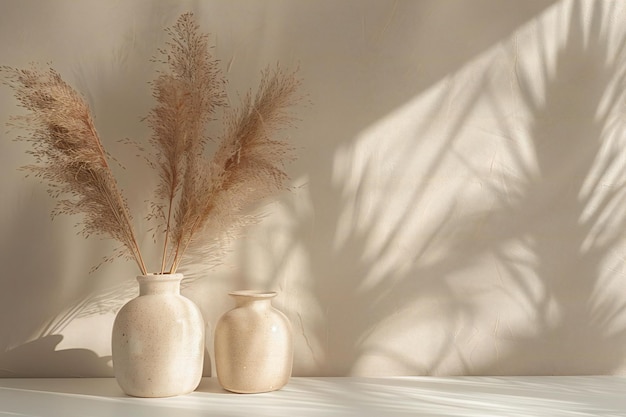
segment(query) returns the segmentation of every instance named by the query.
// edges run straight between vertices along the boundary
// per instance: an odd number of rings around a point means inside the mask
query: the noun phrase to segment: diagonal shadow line
[[[480,214],[491,219],[488,242],[476,242],[465,238],[446,241],[451,253],[463,253],[429,266],[418,266],[395,281],[389,277],[385,281],[393,290],[377,285],[371,293],[361,291],[359,280],[334,274],[333,278],[352,280],[348,283],[335,281],[323,276],[324,268],[312,276],[326,281],[310,283],[309,289],[321,306],[330,306],[348,314],[362,314],[375,323],[381,323],[403,304],[397,300],[403,295],[416,293],[416,289],[425,290],[423,294],[407,297],[410,304],[438,293],[447,295],[455,311],[452,317],[475,316],[475,305],[458,297],[450,283],[443,279],[450,273],[467,267],[475,256],[490,252],[514,284],[513,288],[502,288],[529,304],[528,314],[538,315],[535,322],[541,330],[540,336],[527,339],[513,337],[512,345],[519,344],[519,358],[513,359],[515,350],[479,368],[461,356],[466,372],[510,372],[515,365],[506,366],[507,360],[537,372],[536,364],[520,355],[535,344],[539,347],[568,329],[572,322],[555,323],[550,311],[554,299],[563,308],[568,320],[577,317],[582,313],[573,307],[568,295],[560,293],[568,288],[554,288],[551,283],[553,274],[560,275],[568,270],[551,264],[551,254],[556,254],[552,248],[565,245],[564,253],[582,256],[586,271],[592,271],[587,278],[573,282],[584,294],[583,305],[593,305],[601,261],[619,240],[618,234],[600,242],[593,237],[593,228],[601,218],[616,212],[626,197],[621,187],[602,196],[591,216],[582,225],[578,222],[598,191],[594,186],[587,196],[579,194],[591,176],[593,184],[599,184],[600,178],[593,179],[592,174],[600,163],[599,177],[608,180],[618,160],[614,154],[604,160],[600,158],[604,134],[603,126],[611,123],[608,114],[596,119],[594,110],[599,108],[612,78],[617,77],[619,83],[623,83],[624,67],[620,60],[611,61],[605,47],[607,43],[600,32],[593,34],[586,48],[581,41],[580,2],[576,3],[569,17],[570,35],[557,60],[557,75],[553,76],[547,71],[546,104],[539,103],[530,95],[522,95],[522,100],[531,113],[531,137],[538,172],[517,155],[514,141],[509,150],[523,177],[518,179],[513,193],[501,194],[501,186],[494,183],[487,185],[501,207]],[[534,215],[537,203],[551,191],[545,183],[556,179],[563,182],[562,173],[554,170],[553,166],[575,167],[575,177],[566,190],[568,216],[558,229],[573,233],[575,241],[547,240],[540,229],[523,230],[516,221]],[[555,110],[568,104],[582,112],[582,118],[574,121],[585,135],[577,138],[585,145],[580,154],[555,153],[543,140],[567,140],[571,138],[554,130],[555,123],[544,123]],[[354,231],[344,246],[320,257],[313,246],[307,251],[314,256],[310,265],[352,263],[352,275],[366,274],[372,265],[361,257],[372,225],[368,230]],[[339,372],[349,373],[362,355],[377,348],[363,344],[374,331],[370,327],[358,324],[340,337],[341,344],[326,346],[329,353],[336,346],[350,353],[330,365],[338,365]],[[600,85],[589,84],[582,100],[567,101],[570,87],[562,85],[561,72],[589,62],[600,65]],[[608,336],[607,312],[598,318],[592,310],[582,309],[590,323],[606,321],[602,329],[585,328],[588,334],[579,333],[578,337],[604,340],[603,346],[620,345],[626,335],[623,330]],[[516,136],[496,98],[496,92],[487,90],[493,111],[505,136]],[[540,260],[529,262],[508,252],[503,245],[512,241],[522,245]],[[620,350],[610,352],[592,366],[609,373],[618,363]],[[449,333],[446,340],[451,348],[441,350],[438,358],[429,364],[436,370],[450,352],[458,347]],[[593,9],[593,28],[599,28],[598,20],[605,14],[601,4]],[[337,185],[332,191],[337,195],[337,207],[350,202]],[[537,277],[533,285],[541,285],[545,294],[539,298],[529,280],[529,271]],[[579,248],[590,235],[594,244],[592,249],[580,254]],[[328,338],[323,324],[312,331],[318,340]],[[350,311],[339,309],[336,293],[345,295],[341,301],[350,305]],[[304,228],[295,232],[297,241],[311,239]],[[603,310],[618,312],[624,310],[624,306],[604,304]],[[447,215],[432,237],[439,235],[451,219]],[[382,247],[381,257],[392,248],[388,240]],[[524,74],[517,73],[516,78],[524,91]],[[416,276],[429,276],[431,280],[409,279]],[[616,100],[622,95],[609,93],[610,100]],[[510,219],[503,230],[498,230],[506,218]],[[411,211],[405,210],[400,219],[406,219]],[[623,216],[616,230],[626,225]],[[457,224],[463,224],[468,218],[455,219]],[[357,188],[357,195],[362,194],[362,182]],[[357,293],[346,295],[345,291],[351,289]],[[395,227],[392,234],[397,234],[401,228]],[[293,207],[290,212],[298,216],[297,210]],[[564,142],[564,148],[576,146]],[[334,207],[335,213],[341,213],[341,208]],[[410,199],[415,200],[420,193],[415,193]],[[275,271],[281,271],[284,267],[277,265]],[[625,55],[620,49],[617,58]],[[582,347],[578,352],[588,354]],[[458,135],[453,128],[452,138]],[[455,328],[452,319],[449,329]],[[589,50],[595,59],[589,59]]]
[[[413,277],[423,275],[433,275],[435,270],[441,273],[449,269],[444,265],[428,266],[424,267],[412,265],[407,272],[388,271],[383,279],[368,289],[363,288],[361,280],[374,266],[377,257],[385,257],[393,250],[391,241],[402,231],[402,220],[392,227],[389,236],[377,249],[377,256],[369,260],[363,258],[367,242],[372,240],[373,224],[361,229],[353,227],[345,243],[337,248],[328,248],[329,239],[323,236],[311,240],[307,230],[310,222],[315,222],[315,218],[307,219],[300,218],[293,237],[310,257],[309,263],[316,281],[308,285],[319,305],[334,311],[332,322],[341,321],[351,315],[344,311],[344,306],[352,311],[376,317],[373,321],[379,323],[414,301],[413,297],[398,297],[398,295],[414,293],[416,288],[428,284]],[[363,340],[376,330],[376,325],[366,322],[352,323],[349,333],[339,338],[328,337],[329,325],[322,322],[314,328],[313,333],[317,340],[326,340],[325,356],[340,352],[327,363],[322,365],[321,375],[344,375],[349,373],[361,356],[371,349],[367,346],[361,347]],[[461,127],[470,114],[472,106],[468,104],[451,124],[443,140],[438,153],[432,160],[428,170],[433,172],[448,152],[447,148],[453,143]],[[335,227],[330,227],[331,233],[341,220],[341,206],[353,203],[359,205],[360,187],[365,184],[362,180],[355,192],[355,201],[348,201],[341,186],[331,183],[327,186],[337,197],[331,200],[337,205],[331,210],[338,214],[333,220]],[[412,214],[412,207],[420,200],[425,184],[416,179],[415,188],[410,191],[412,204],[407,204],[401,211],[400,218],[405,219]],[[285,264],[275,263],[264,286],[272,288],[279,284],[280,272],[285,268]],[[409,264],[423,251],[427,250],[428,240],[437,238],[437,233],[446,226],[452,215],[451,209],[441,223],[426,240],[426,245],[410,257]],[[325,265],[338,265],[346,263],[350,273],[332,272],[325,270]],[[468,101],[470,104],[479,97],[483,84],[477,84]],[[324,209],[329,209],[328,204],[313,195],[313,214],[320,208],[315,204],[324,204]],[[372,209],[374,219],[381,216],[382,205]],[[451,289],[443,287],[436,291],[452,294]],[[367,174],[373,161],[368,161],[363,171]],[[244,275],[240,283],[242,287],[249,287]],[[450,90],[446,91],[440,100],[445,103]],[[298,215],[296,208],[292,206],[288,212]],[[285,261],[290,257],[288,253],[280,259]],[[410,152],[418,150],[415,143]],[[343,347],[333,346],[338,341]],[[432,123],[439,124],[439,120],[435,118]],[[343,298],[337,298],[336,294],[341,294]]]
[[[618,160],[615,154],[602,158],[603,145],[606,141],[606,128],[610,123],[610,113],[624,93],[616,94],[610,91],[613,77],[622,83],[625,64],[619,57],[624,55],[622,50],[613,60],[607,49],[608,41],[599,23],[608,13],[600,3],[593,8],[589,39],[584,39],[581,17],[581,3],[576,1],[569,17],[568,41],[559,54],[554,74],[547,79],[546,98],[541,104],[527,94],[524,99],[532,113],[531,135],[538,164],[537,172],[522,179],[519,193],[512,202],[506,201],[499,213],[489,213],[501,218],[517,218],[534,213],[538,201],[548,196],[550,182],[562,175],[555,168],[573,166],[577,169],[566,183],[570,189],[551,199],[566,198],[559,206],[563,212],[552,213],[558,227],[549,236],[541,229],[524,230],[511,224],[490,244],[501,264],[505,266],[516,284],[512,291],[523,294],[521,301],[532,306],[530,313],[535,315],[538,335],[525,337],[518,336],[506,342],[512,348],[505,356],[481,368],[478,372],[499,373],[518,368],[548,373],[568,373],[611,372],[621,361],[626,330],[617,323],[606,321],[612,316],[605,311],[623,312],[625,306],[615,299],[597,299],[603,260],[620,240],[619,232],[626,224],[624,215],[613,217],[612,231],[603,219],[613,216],[626,199],[623,185],[619,181],[613,191],[601,193],[600,181],[613,181]],[[497,243],[503,240],[522,242],[536,259],[531,267],[537,276],[541,297],[528,284],[528,273],[523,273],[520,263],[502,250],[497,250]],[[595,77],[576,89],[563,81],[569,68],[584,65],[594,68],[583,73],[594,73]],[[558,122],[544,122],[565,105],[579,111],[571,129],[559,127]],[[582,270],[573,272],[569,265],[555,264],[554,258],[561,259],[565,254],[571,263],[581,266]],[[596,237],[598,227],[609,236],[602,239]],[[546,362],[549,356],[552,362],[543,368],[536,368],[537,363]],[[555,142],[561,146],[546,145],[545,141]],[[518,77],[520,84],[526,83],[524,77]],[[610,97],[608,105],[602,105],[606,97]],[[569,239],[560,239],[559,231]],[[562,132],[575,132],[568,137]],[[578,362],[567,362],[576,357]],[[531,351],[536,357],[528,357]],[[585,215],[591,209],[591,215]]]

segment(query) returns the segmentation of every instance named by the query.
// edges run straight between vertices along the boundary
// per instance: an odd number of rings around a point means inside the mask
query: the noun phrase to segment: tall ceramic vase
[[[204,353],[204,322],[200,311],[194,303],[180,294],[180,283],[183,277],[182,273],[169,275],[144,275],[136,277],[139,284],[139,296],[129,301],[118,313],[114,323],[112,335],[112,350],[114,373],[118,383],[126,394],[139,397],[165,397],[185,394],[194,391],[199,384],[202,376]]]
[[[271,305],[271,299],[276,296],[276,292],[235,291],[229,294],[234,298],[236,306],[222,316],[216,324],[215,333],[215,352],[216,370],[220,384],[227,390],[239,393],[256,393],[277,390],[283,387],[288,381],[291,375],[293,358],[292,332],[290,323],[286,316]]]

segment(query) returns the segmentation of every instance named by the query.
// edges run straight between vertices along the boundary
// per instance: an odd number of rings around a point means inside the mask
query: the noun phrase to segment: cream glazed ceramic
[[[215,351],[216,371],[220,384],[227,390],[239,393],[256,393],[277,390],[283,387],[288,381],[291,375],[293,358],[293,348],[291,324],[285,315],[271,305],[271,299],[276,296],[275,292],[238,291],[230,293],[236,304],[235,308],[224,314],[218,321],[215,331]]]
[[[182,273],[169,275],[145,275],[137,277],[140,291],[139,296],[128,302],[118,313],[114,323],[112,335],[112,350],[114,373],[119,385],[126,394],[139,397],[165,397],[185,394],[194,391],[199,384],[202,376],[204,353],[204,320],[198,307],[190,300],[180,295],[180,283],[183,277]]]

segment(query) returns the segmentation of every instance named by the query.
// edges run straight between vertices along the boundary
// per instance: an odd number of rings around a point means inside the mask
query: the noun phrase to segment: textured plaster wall
[[[89,100],[106,147],[127,169],[114,168],[133,211],[142,244],[153,262],[159,255],[143,218],[155,182],[148,168],[117,140],[128,137],[144,142],[150,133],[141,119],[153,105],[148,84],[156,69],[149,59],[165,39],[161,28],[173,23],[180,12],[194,11],[203,29],[209,32],[229,81],[230,101],[257,84],[261,68],[278,61],[288,68],[299,66],[311,104],[298,107],[299,124],[288,132],[301,157],[288,167],[295,191],[265,208],[269,216],[234,246],[220,267],[204,271],[184,292],[202,308],[210,332],[218,317],[231,306],[227,291],[247,287],[280,291],[275,303],[293,322],[295,347],[294,375],[551,374],[626,374],[625,173],[626,1],[381,0],[251,1],[55,1],[7,0],[0,2],[0,64],[23,67],[32,61],[49,62]],[[118,262],[88,273],[113,248],[110,242],[77,236],[73,218],[49,218],[54,203],[42,185],[17,170],[29,161],[24,143],[10,141],[18,133],[1,131],[0,141],[0,376],[110,376],[110,333],[115,311],[133,295],[134,264]],[[8,88],[0,87],[0,124],[18,110]]]

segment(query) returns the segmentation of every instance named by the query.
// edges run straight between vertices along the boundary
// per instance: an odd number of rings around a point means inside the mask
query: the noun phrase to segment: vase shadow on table
[[[196,392],[201,393],[221,394],[234,395],[240,395],[242,394],[237,394],[226,390],[220,385],[218,380],[215,376],[211,378],[203,378],[200,384],[196,390]]]
[[[81,348],[56,350],[57,345],[63,340],[63,335],[48,335],[4,352],[0,356],[0,377],[12,377],[17,376],[25,378],[78,377],[100,377],[111,373],[110,356],[100,357],[91,350]]]

